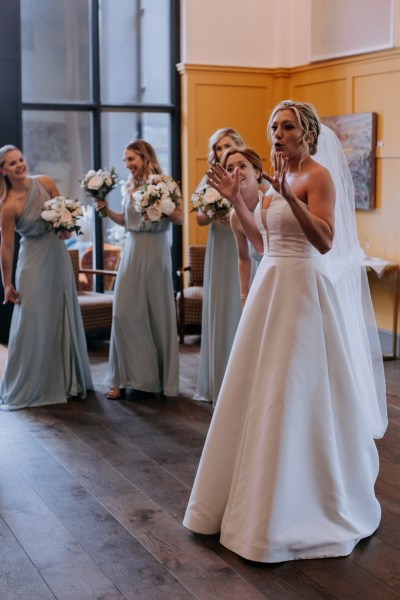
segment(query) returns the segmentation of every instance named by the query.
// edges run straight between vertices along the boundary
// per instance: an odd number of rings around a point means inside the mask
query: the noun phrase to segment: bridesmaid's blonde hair
[[[215,165],[218,161],[216,151],[216,146],[219,140],[224,137],[228,136],[232,139],[236,146],[244,146],[245,144],[243,139],[241,135],[235,129],[231,128],[223,128],[216,130],[209,139],[208,144],[208,161],[209,165]]]
[[[0,209],[7,195],[10,185],[8,178],[0,172]],[[4,166],[5,157],[7,153],[13,150],[20,150],[16,146],[9,144],[1,147],[0,150],[0,168]]]

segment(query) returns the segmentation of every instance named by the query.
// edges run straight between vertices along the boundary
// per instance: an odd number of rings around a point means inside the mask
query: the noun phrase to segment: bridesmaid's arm
[[[61,195],[55,183],[49,176],[45,175],[41,175],[37,177],[49,194],[51,198],[54,198]]]
[[[252,267],[252,261],[249,249],[248,241],[241,226],[236,212],[232,209],[230,223],[231,221],[231,227],[234,234],[238,253],[238,268],[240,288],[240,295],[242,306],[245,304],[251,283]]]
[[[116,223],[121,226],[124,226],[125,222],[124,213],[118,213],[109,208],[106,200],[104,199],[97,199],[96,197],[95,205],[96,211],[100,212],[99,211],[105,208],[107,211],[107,216]]]
[[[183,213],[180,200],[181,200],[182,195],[180,190],[178,186],[177,185],[176,193],[179,199],[177,202],[175,210],[168,217],[171,222],[175,225],[182,225],[183,223]]]
[[[204,226],[208,225],[214,221],[218,221],[221,224],[225,225],[229,225],[230,221],[230,212],[221,213],[221,214],[216,213],[214,217],[209,217],[200,211],[198,211],[196,216],[197,222],[199,226]]]
[[[20,304],[19,294],[15,289],[11,282],[12,274],[12,269],[14,250],[15,213],[12,207],[5,205],[2,209],[1,249],[1,265],[2,279],[4,290],[4,298],[3,305],[10,301],[15,304]]]
[[[169,219],[173,224],[178,225],[182,225],[183,223],[183,213],[180,205],[178,205],[173,212],[169,215]]]

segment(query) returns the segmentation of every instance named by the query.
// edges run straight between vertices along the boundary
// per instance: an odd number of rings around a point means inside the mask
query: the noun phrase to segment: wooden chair
[[[91,275],[95,274],[107,276],[115,278],[117,271],[89,269],[84,269],[80,268],[79,259],[79,252],[75,249],[69,249],[69,253],[73,268],[78,295],[78,300],[81,311],[85,333],[109,333],[112,322],[112,315],[113,293],[102,293],[80,289],[79,274]]]
[[[188,266],[184,267],[177,271],[179,279],[179,290],[176,296],[176,308],[179,339],[183,345],[185,332],[192,333],[201,333],[201,329],[203,298],[203,284],[205,253],[206,245],[191,245],[188,249]],[[188,285],[184,286],[184,273],[188,272]]]
[[[83,251],[80,261],[79,286],[81,290],[93,291],[93,274],[88,271],[93,270],[93,246],[90,246]],[[121,253],[121,249],[119,246],[105,243],[103,245],[103,258],[104,270],[113,272],[117,270],[119,265]],[[115,276],[104,275],[103,281],[104,291],[112,291],[115,283]]]

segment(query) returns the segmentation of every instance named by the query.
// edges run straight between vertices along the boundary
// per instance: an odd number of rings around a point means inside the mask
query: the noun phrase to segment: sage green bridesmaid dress
[[[49,194],[37,178],[32,178],[30,187],[23,212],[16,224],[16,230],[21,234],[21,240],[16,273],[16,288],[20,295],[21,305],[14,305],[6,363],[0,384],[0,409],[12,410],[66,402],[72,396],[86,397],[87,390],[93,389],[85,337],[71,261],[64,242],[52,232],[47,230],[40,217],[44,202],[49,199]]]

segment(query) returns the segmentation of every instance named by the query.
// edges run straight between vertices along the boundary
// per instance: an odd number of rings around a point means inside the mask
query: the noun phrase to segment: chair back
[[[79,288],[79,253],[78,249],[68,249],[69,254],[72,264],[74,275],[76,286],[78,290]]]
[[[204,268],[206,245],[190,245],[188,249],[188,265],[190,268],[188,271],[188,286],[203,286]]]
[[[118,269],[119,262],[120,260],[121,250],[119,246],[104,243],[103,248],[103,266],[104,270],[115,271]],[[81,264],[83,269],[89,269],[93,268],[93,247],[91,246],[86,248],[81,257]],[[110,276],[104,275],[104,291],[109,291],[113,289],[115,278],[114,276]],[[89,286],[89,290],[93,288],[93,276],[90,274],[85,274],[87,278]]]

